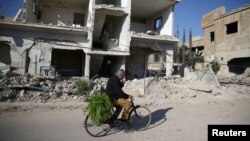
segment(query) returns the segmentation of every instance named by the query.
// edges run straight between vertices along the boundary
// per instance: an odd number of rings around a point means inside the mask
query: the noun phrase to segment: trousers
[[[128,120],[129,116],[129,112],[131,108],[131,104],[129,100],[128,102],[128,100],[123,98],[120,98],[114,101],[114,104],[116,108],[116,110],[114,114],[116,117],[117,118],[121,112],[124,107],[124,110],[122,114],[122,119],[124,120]]]

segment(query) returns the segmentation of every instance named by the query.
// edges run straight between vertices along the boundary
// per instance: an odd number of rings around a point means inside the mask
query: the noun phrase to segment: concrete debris
[[[205,69],[204,69],[200,71],[198,71],[196,72],[199,80],[201,80],[205,82],[210,85],[219,86],[220,86],[220,84],[217,79],[217,78],[214,73],[212,69],[210,67]]]
[[[236,84],[250,86],[250,75],[246,74],[242,74],[244,75],[237,75],[233,77],[219,76],[217,76],[218,80],[221,84]]]
[[[249,90],[248,86],[242,85],[232,84],[228,84],[221,87],[215,86],[210,84],[205,81],[195,80],[188,80],[180,77],[174,76],[172,77],[161,77],[157,78],[153,77],[148,77],[144,79],[138,79],[128,80],[123,88],[125,92],[138,98],[134,98],[140,101],[139,103],[145,105],[159,106],[162,103],[167,100],[178,102],[188,101],[189,104],[191,101],[195,101],[195,99],[200,99],[204,98],[204,95],[214,97],[212,96],[224,95],[229,88],[235,93],[243,95],[247,95]],[[5,83],[0,90],[0,101],[17,102],[43,102],[78,101],[83,101],[87,97],[92,95],[96,91],[105,91],[108,78],[99,77],[88,81],[88,90],[87,95],[82,96],[77,94],[76,82],[83,80],[87,80],[83,77],[72,77],[68,78],[58,77],[50,78],[52,77],[35,77],[27,74],[20,76],[16,76],[8,78],[8,83]],[[248,80],[248,78],[241,76],[241,83],[243,80]]]
[[[1,84],[0,91],[0,101],[8,101],[13,102],[18,101],[22,102],[23,101],[27,102],[30,101],[42,102],[46,102],[50,100],[66,101],[73,100],[83,100],[85,96],[75,96],[76,94],[76,84],[74,84],[78,81],[85,80],[87,79],[83,77],[69,77],[71,78],[58,77],[44,76],[40,75],[36,77],[33,76],[29,74],[27,74],[16,76],[16,75],[8,77],[5,75],[1,74],[0,80]]]
[[[119,10],[123,10],[125,8],[112,4],[99,4],[95,5],[95,8],[98,9],[102,8],[111,9]]]
[[[211,95],[218,96],[216,95],[221,95],[221,92],[215,92]]]
[[[78,96],[74,96],[73,99],[73,100],[77,100],[78,98]]]
[[[187,87],[188,87],[193,90],[205,92],[210,93],[212,92],[212,89],[209,87],[210,86],[202,81],[193,81],[193,82],[188,84]]]
[[[160,34],[156,32],[151,30],[149,30],[145,33],[149,35],[158,35]]]
[[[211,68],[207,68],[200,70],[195,71],[193,72],[189,72],[191,71],[187,68],[185,68],[186,71],[185,72],[184,79],[189,80],[198,80],[203,82],[209,85],[211,85],[215,86],[220,87],[220,83],[218,81],[217,76],[216,76]]]
[[[11,100],[11,101],[16,97],[16,93],[11,90],[7,90],[9,89],[2,91],[0,93],[0,102],[3,101]]]
[[[0,75],[0,86],[2,86],[8,84],[9,82],[8,78],[1,74]]]
[[[214,96],[223,95],[223,88],[225,89],[225,87],[218,87],[206,82],[207,81],[193,80],[187,80],[179,77],[173,76],[175,77],[167,77],[169,78],[162,77],[155,79],[154,77],[150,77],[143,79],[135,79],[126,81],[125,85],[122,89],[127,93],[136,97],[138,98],[134,98],[140,101],[139,103],[143,105],[149,106],[157,106],[161,105],[161,104],[164,99],[167,100],[178,102],[186,102],[195,101],[195,99],[204,99],[204,97],[209,96]],[[104,90],[106,88],[107,78],[97,78],[91,82],[92,88],[90,94],[93,94],[94,91]],[[247,92],[246,91],[238,92],[246,94]]]
[[[19,97],[22,98],[24,97],[24,93],[25,91],[26,90],[22,89],[19,94]]]
[[[41,102],[45,102],[50,99],[50,95],[48,94],[43,94],[41,97]]]
[[[109,4],[100,4],[95,6],[97,7],[95,8],[101,8],[99,7],[104,8],[110,8],[115,7],[115,5]]]
[[[156,32],[152,31],[148,31],[145,33],[141,32],[137,32],[133,31],[131,32],[132,34],[132,36],[147,37],[145,38],[149,37],[147,38],[153,38],[164,39],[171,40],[175,41],[176,39],[171,36],[165,35],[161,35]]]
[[[89,95],[91,96],[95,91],[103,91],[104,92],[106,88],[106,83],[107,85],[108,78],[106,78],[100,77],[102,78],[97,78],[93,80],[89,81],[88,85],[89,84],[90,91]]]

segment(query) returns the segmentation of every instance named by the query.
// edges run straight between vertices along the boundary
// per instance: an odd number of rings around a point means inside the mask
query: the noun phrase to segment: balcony
[[[164,35],[160,35],[156,33],[155,33],[149,31],[148,33],[144,33],[140,32],[139,33],[133,32],[131,32],[132,41],[136,41],[151,42],[165,43],[172,42],[178,42],[178,39],[172,36]]]
[[[84,27],[78,27],[80,28],[75,27],[61,26],[50,25],[34,23],[28,23],[14,22],[10,22],[0,21],[0,24],[1,28],[15,29],[20,30],[24,30],[37,32],[54,33],[68,34],[77,35],[87,35],[88,31],[88,28]]]
[[[95,1],[96,5],[103,5],[104,7],[104,5],[116,7],[120,7],[125,8],[127,5],[127,0],[97,0]]]
[[[126,6],[126,2],[128,1],[125,0],[96,0],[95,7],[97,13],[100,13],[108,15],[117,16],[123,16],[127,14],[125,11]]]
[[[178,42],[178,39],[174,38],[173,35],[173,6],[180,1],[176,0],[132,0],[131,20],[131,24],[130,28],[132,40],[132,46],[134,43],[143,42],[148,42],[153,43],[157,42],[161,43]]]
[[[22,23],[8,23],[12,25],[14,24],[18,27],[22,26],[22,28],[27,29],[31,29],[36,31],[51,32],[63,33],[67,34],[82,35],[86,35],[88,32],[88,28],[86,27],[88,20],[88,14],[89,0],[35,0],[27,0],[24,7],[26,12],[23,14],[25,15],[24,19]]]

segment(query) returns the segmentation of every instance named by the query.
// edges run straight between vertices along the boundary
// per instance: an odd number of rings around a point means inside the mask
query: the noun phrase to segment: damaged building
[[[156,69],[159,62],[164,65],[160,67],[163,71],[163,75],[172,75],[173,53],[174,48],[177,47],[178,40],[173,35],[174,7],[180,0],[23,0],[23,6],[11,21],[2,19],[0,21],[0,67],[2,71],[9,70],[13,71],[19,74],[29,73],[33,75],[39,74],[50,75],[73,76],[80,76],[91,77],[97,74],[104,76],[109,76],[115,73],[117,69],[122,68],[126,70],[127,76],[136,77],[144,77],[145,70]]]
[[[228,74],[232,73],[236,74],[249,73],[250,61],[250,5],[246,5],[236,9],[235,9],[230,12],[225,12],[225,7],[220,7],[209,13],[203,16],[201,25],[204,30],[204,58],[206,62],[218,61],[221,65],[220,69],[219,74]]]
[[[195,56],[196,57],[204,56],[204,52],[203,54],[204,48],[204,38],[199,36],[195,37],[193,37],[192,40],[192,49],[191,49]]]

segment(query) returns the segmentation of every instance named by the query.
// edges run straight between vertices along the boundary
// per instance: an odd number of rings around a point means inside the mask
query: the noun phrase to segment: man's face
[[[124,75],[120,75],[118,76],[119,80],[123,80],[124,79]]]

